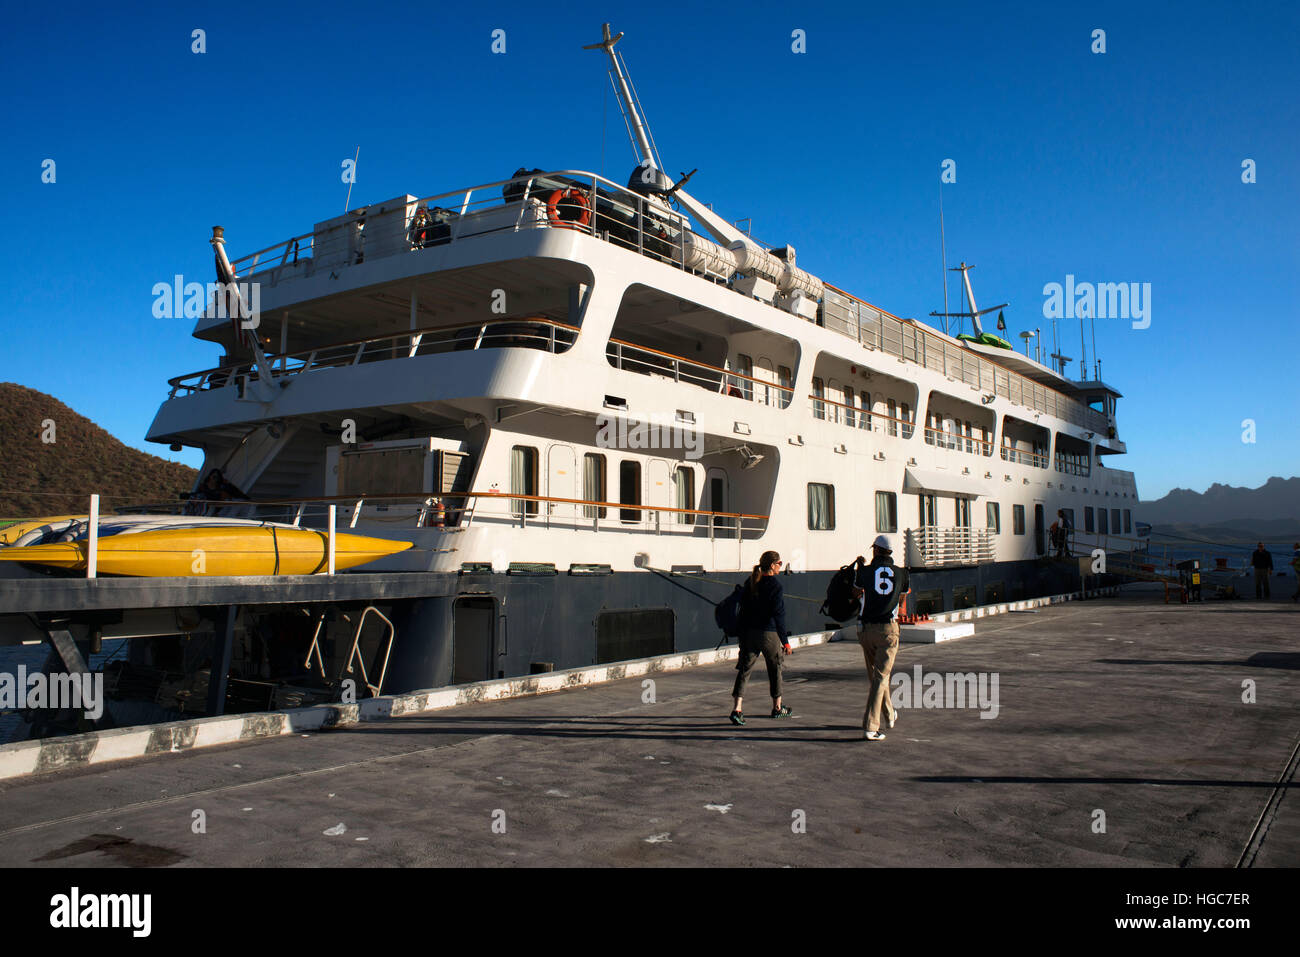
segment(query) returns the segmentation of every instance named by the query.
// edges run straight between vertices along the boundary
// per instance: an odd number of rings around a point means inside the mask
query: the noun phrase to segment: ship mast
[[[728,246],[736,242],[753,245],[752,240],[738,229],[691,196],[664,172],[647,125],[643,119],[621,55],[615,52],[614,47],[623,36],[623,31],[611,36],[610,24],[606,23],[602,26],[603,40],[596,44],[586,45],[582,48],[604,50],[611,62],[611,73],[634,146],[643,166],[658,185],[711,233],[716,240]]]
[[[603,40],[597,44],[587,45],[582,49],[603,49],[610,60],[610,69],[634,145],[642,160],[642,165],[660,170],[661,165],[650,140],[646,126],[637,107],[637,102],[630,88],[621,56],[615,53],[614,47],[625,34],[621,31],[612,37],[609,22],[603,25]]]
[[[955,318],[969,318],[972,322],[974,338],[979,339],[984,333],[978,317],[1006,307],[1010,303],[1005,303],[981,310],[977,309],[968,272],[975,264],[967,264],[963,261],[956,267],[951,267],[949,271],[961,271],[963,280],[965,292],[969,308],[969,312],[950,313],[946,311],[942,313],[934,312],[929,313],[932,317]]]

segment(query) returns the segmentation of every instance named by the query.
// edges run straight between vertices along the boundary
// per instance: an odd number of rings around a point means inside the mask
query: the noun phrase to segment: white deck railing
[[[995,561],[995,543],[992,530],[987,528],[925,526],[906,530],[907,564],[912,567],[932,567],[985,564]]]

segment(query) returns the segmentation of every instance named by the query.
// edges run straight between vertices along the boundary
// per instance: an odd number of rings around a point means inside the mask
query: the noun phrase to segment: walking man
[[[870,678],[870,689],[863,720],[864,740],[883,741],[886,735],[880,730],[882,716],[887,727],[893,728],[898,717],[890,698],[890,675],[899,645],[899,626],[896,620],[896,612],[900,598],[909,591],[908,571],[892,564],[892,544],[886,535],[878,535],[873,544],[871,563],[859,569],[854,596],[863,598],[860,620],[859,638]]]
[[[1273,563],[1271,553],[1266,550],[1264,545],[1261,541],[1251,557],[1251,563],[1254,567],[1255,587],[1257,599],[1270,599],[1270,588],[1269,577],[1273,570]]]

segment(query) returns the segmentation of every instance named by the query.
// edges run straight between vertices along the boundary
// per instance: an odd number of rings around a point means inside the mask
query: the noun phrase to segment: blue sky
[[[922,317],[942,307],[938,218],[940,163],[954,159],[958,181],[942,186],[949,265],[968,260],[980,305],[1007,301],[1010,332],[1043,327],[1043,285],[1066,280],[1151,283],[1151,327],[1139,331],[1115,318],[1095,322],[1103,377],[1123,391],[1119,425],[1131,451],[1110,464],[1135,470],[1143,498],[1218,481],[1250,486],[1300,472],[1297,387],[1300,220],[1300,14],[1295,4],[751,4],[669,8],[642,4],[497,4],[486,6],[321,2],[305,4],[10,7],[0,45],[0,100],[8,145],[0,154],[9,227],[0,232],[1,377],[50,393],[136,447],[170,455],[142,438],[172,376],[213,365],[218,350],[190,339],[191,321],[153,318],[151,286],[175,275],[211,280],[210,226],[223,225],[235,256],[302,232],[345,207],[339,164],[361,146],[352,206],[408,192],[425,195],[508,177],[518,166],[595,169],[621,181],[635,163],[598,53],[580,50],[611,20],[669,172],[699,168],[690,190],[732,220],[751,216],[754,235],[772,244],[794,243],[802,267],[899,315]],[[1080,357],[1078,322],[1064,323],[1065,353]],[[191,53],[192,29],[206,30],[207,53]],[[792,30],[806,30],[807,53],[791,52]],[[506,54],[489,51],[495,28],[506,30]],[[1106,30],[1106,53],[1091,53],[1093,29]],[[44,159],[56,160],[56,183],[40,182]],[[1255,160],[1257,183],[1242,183],[1242,161]],[[1255,420],[1256,442],[1242,442],[1244,419]]]

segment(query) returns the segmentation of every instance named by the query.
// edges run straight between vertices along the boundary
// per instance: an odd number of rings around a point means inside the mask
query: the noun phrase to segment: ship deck
[[[1132,589],[1118,599],[1077,602],[977,621],[975,637],[929,646],[903,645],[894,673],[996,673],[1000,680],[998,717],[981,720],[978,709],[905,709],[884,743],[864,743],[859,726],[867,680],[855,641],[801,648],[788,662],[786,697],[795,717],[770,721],[761,666],[751,678],[745,728],[726,723],[733,667],[718,663],[654,676],[654,703],[647,703],[643,676],[583,688],[156,757],[31,776],[0,783],[0,864],[7,866],[725,865],[866,866],[876,865],[1293,866],[1300,862],[1300,807],[1293,794],[1300,712],[1300,661],[1294,604],[1249,602],[1166,605],[1150,591]],[[193,808],[204,808],[210,837],[189,827]],[[1247,678],[1256,686],[1255,704],[1241,701]]]
[[[444,594],[448,580],[457,578],[453,572],[403,572],[357,573],[298,575],[175,577],[124,577],[110,578],[52,577],[0,578],[0,608],[7,614],[44,614],[229,605],[398,600]]]

